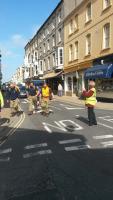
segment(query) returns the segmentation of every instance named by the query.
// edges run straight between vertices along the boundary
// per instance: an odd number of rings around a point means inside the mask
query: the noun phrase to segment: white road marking
[[[78,150],[91,149],[90,145],[79,145],[81,146],[77,146],[65,147],[65,151],[73,151]]]
[[[52,133],[52,130],[48,127],[51,127],[55,129],[59,129],[61,131],[67,132],[67,130],[59,123],[55,121],[54,122],[57,126],[49,124],[49,123],[42,122],[44,123],[42,123],[47,132]]]
[[[7,149],[1,150],[0,151],[0,155],[10,153],[12,152],[12,148]]]
[[[62,125],[69,130],[69,129],[72,130],[83,130],[83,127],[73,121],[69,120],[62,120],[60,121],[59,121],[61,125]],[[71,124],[67,126],[68,125],[64,123],[69,122]],[[75,126],[71,128],[70,125],[74,125]]]
[[[0,162],[6,162],[10,161],[10,157],[6,158],[4,158],[2,159],[1,157]]]
[[[81,139],[73,139],[69,140],[64,140],[57,142],[60,144],[67,144],[72,143],[81,142]]]
[[[98,136],[93,136],[93,139],[99,140],[100,139],[106,139],[113,138],[113,135],[102,135]]]
[[[86,108],[78,107],[64,107],[68,110],[84,110]]]
[[[113,118],[110,117],[112,116],[104,116],[102,117],[98,117],[99,119],[103,119],[105,121],[113,123]]]
[[[49,107],[54,108],[58,110],[63,110],[58,107],[53,106],[49,106]]]
[[[113,146],[113,141],[109,141],[105,142],[101,142],[101,143],[104,147]]]
[[[107,128],[112,129],[113,129],[113,127],[110,126],[102,123],[98,122],[98,124]]]
[[[48,150],[44,150],[33,153],[23,154],[23,158],[27,158],[34,157],[34,156],[41,155],[52,154],[52,152],[49,148]]]
[[[27,150],[29,149],[32,149],[42,147],[47,147],[48,146],[47,143],[42,143],[40,144],[28,145],[23,148]]]

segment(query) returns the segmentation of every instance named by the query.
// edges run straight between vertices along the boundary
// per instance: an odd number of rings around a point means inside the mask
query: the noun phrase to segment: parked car
[[[23,86],[19,88],[20,90],[20,92],[19,97],[22,98],[27,98],[27,92],[25,86]]]

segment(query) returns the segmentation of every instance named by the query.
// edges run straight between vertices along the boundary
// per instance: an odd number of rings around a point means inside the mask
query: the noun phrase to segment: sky
[[[16,70],[19,66],[23,64],[24,60],[24,47],[26,44],[34,35],[39,28],[44,22],[54,9],[56,7],[60,0],[0,0],[0,48],[2,55],[2,64],[3,82],[5,82],[11,80],[12,75],[16,72]]]

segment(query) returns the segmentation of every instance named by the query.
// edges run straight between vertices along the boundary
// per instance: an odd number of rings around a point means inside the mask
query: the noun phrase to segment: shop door
[[[73,77],[73,94],[77,94],[77,81],[76,77]]]

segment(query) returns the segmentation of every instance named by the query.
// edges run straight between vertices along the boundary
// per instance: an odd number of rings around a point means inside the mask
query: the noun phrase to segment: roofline
[[[31,44],[30,43],[41,30],[45,25],[47,22],[48,20],[49,22],[49,20],[54,13],[55,13],[58,8],[63,2],[63,0],[60,0],[60,1],[52,12],[49,16],[44,22],[41,26],[36,33],[32,38],[26,45],[24,48],[24,50],[27,46],[27,45]]]

